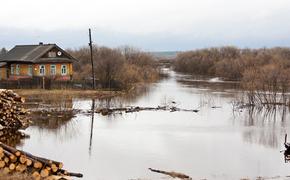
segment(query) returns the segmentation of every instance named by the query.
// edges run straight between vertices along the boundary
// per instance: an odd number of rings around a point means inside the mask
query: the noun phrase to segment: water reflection
[[[289,124],[289,122],[285,120],[289,119],[289,109],[285,107],[279,107],[269,109],[265,108],[257,108],[253,106],[241,109],[235,109],[233,113],[233,118],[234,122],[240,123],[247,128],[243,131],[243,138],[245,142],[253,144],[257,144],[272,148],[279,148],[281,145],[281,136],[284,132],[284,127],[287,127]]]
[[[30,128],[34,128],[42,134],[48,133],[52,133],[61,139],[72,138],[77,135],[79,130],[75,125],[75,121],[73,120],[77,112],[73,107],[74,102],[72,97],[65,96],[61,96],[56,98],[55,96],[47,97],[35,96],[37,97],[33,97],[27,98],[26,102],[25,107],[30,109],[31,113],[30,118],[32,122]]]
[[[240,89],[240,85],[238,82],[232,81],[211,81],[211,79],[208,79],[204,77],[201,79],[192,79],[192,77],[184,76],[182,76],[178,75],[176,81],[184,86],[194,88],[205,89],[209,89],[212,91],[223,91],[231,89],[238,90]]]
[[[90,132],[90,136],[89,149],[89,153],[91,156],[92,144],[93,136],[94,118],[95,103],[95,99],[92,99],[91,115],[91,121]]]
[[[145,179],[162,179],[162,176],[148,172],[148,167],[177,171],[187,174],[195,179],[238,179],[245,177],[287,175],[289,171],[289,166],[285,166],[283,159],[279,152],[284,134],[290,132],[289,115],[289,110],[278,108],[274,111],[267,111],[259,109],[233,109],[232,103],[240,92],[231,87],[224,86],[219,82],[209,82],[203,83],[189,82],[186,76],[182,82],[183,76],[170,72],[168,78],[143,89],[137,90],[140,94],[98,100],[86,99],[72,99],[72,111],[65,118],[63,113],[54,115],[46,112],[34,117],[35,124],[26,130],[32,136],[19,146],[32,153],[39,152],[39,148],[45,149],[41,155],[63,161],[68,170],[84,172],[83,180],[100,179],[129,179],[141,177]],[[106,116],[93,113],[93,109],[100,107],[123,107],[127,106],[154,107],[174,102],[177,107],[185,109],[199,109],[199,113],[184,112],[146,111]],[[71,106],[62,104],[63,109],[70,109]],[[82,154],[81,158],[75,154]],[[57,117],[62,114],[62,118]]]
[[[96,103],[96,107],[101,108],[108,108],[121,107],[125,107],[129,105],[135,104],[137,102],[141,99],[145,97],[145,98],[149,96],[154,87],[154,84],[149,85],[140,85],[136,87],[128,93],[124,95],[118,97],[99,99],[99,100],[94,103]]]

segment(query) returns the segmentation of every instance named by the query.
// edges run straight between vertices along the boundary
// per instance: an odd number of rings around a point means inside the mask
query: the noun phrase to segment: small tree
[[[7,52],[6,48],[3,47],[0,51],[0,56],[5,55],[8,51]]]

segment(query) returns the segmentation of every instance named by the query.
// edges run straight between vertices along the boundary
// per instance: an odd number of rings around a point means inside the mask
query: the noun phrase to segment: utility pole
[[[92,40],[91,37],[91,29],[89,29],[89,41],[90,51],[91,61],[92,71],[93,85],[93,89],[95,89],[95,76],[94,69],[93,54]]]

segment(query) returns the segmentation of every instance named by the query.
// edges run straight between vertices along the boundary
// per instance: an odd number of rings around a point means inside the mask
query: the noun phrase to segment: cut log
[[[12,153],[16,156],[18,157],[21,156],[21,152],[18,150],[5,144],[0,142],[0,147],[1,147],[5,150],[10,152],[11,153]]]
[[[44,165],[40,162],[35,160],[32,160],[33,163],[33,167],[37,169],[41,169],[43,166]]]
[[[6,161],[2,160],[0,162],[0,168],[6,167],[5,166],[5,162]]]
[[[21,155],[19,159],[19,162],[23,164],[25,164],[27,160],[26,156],[25,155]]]
[[[54,164],[52,164],[51,167],[52,172],[57,172],[59,168]]]
[[[13,172],[17,172],[21,173],[25,172],[32,175],[35,179],[45,179],[48,177],[53,178],[49,176],[57,175],[56,177],[70,176],[79,177],[83,177],[82,173],[77,173],[69,172],[63,169],[62,170],[63,163],[51,160],[41,157],[35,156],[27,152],[20,150],[17,149],[0,142],[0,156],[2,152],[3,154],[1,159],[0,157],[0,169],[2,169],[7,173]]]
[[[172,171],[171,172],[159,170],[155,169],[149,168],[150,171],[163,174],[171,176],[173,178],[187,179],[191,179],[189,176],[184,174]]]
[[[5,174],[11,173],[10,172],[10,171],[9,167],[4,167],[3,172]]]
[[[13,171],[16,167],[17,166],[13,163],[12,162],[9,166],[10,171]]]
[[[31,166],[33,163],[31,159],[26,159],[26,164],[27,166]]]
[[[7,163],[10,161],[12,162],[16,162],[17,161],[17,157],[15,155],[8,151],[4,150],[3,151],[6,157],[10,158],[9,159]],[[6,159],[5,163],[7,161]]]
[[[62,169],[58,171],[60,172],[60,173],[65,175],[68,176],[79,177],[79,178],[83,177],[83,174],[79,173],[68,172],[68,171]]]
[[[33,176],[35,180],[40,180],[41,178],[41,176],[39,172],[37,171],[36,171],[32,173],[32,177]]]
[[[7,165],[8,164],[10,160],[9,157],[4,157],[4,161]]]
[[[16,167],[16,171],[21,172],[21,173],[25,171],[27,167],[25,166],[27,165],[22,164],[18,164]]]
[[[46,169],[42,169],[40,173],[40,176],[43,178],[45,178],[49,176],[49,171]]]

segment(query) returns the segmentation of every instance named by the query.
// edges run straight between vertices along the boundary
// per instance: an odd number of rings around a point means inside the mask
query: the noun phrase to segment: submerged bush
[[[285,93],[289,91],[290,77],[290,48],[252,49],[240,49],[233,47],[222,47],[220,48],[215,48],[198,50],[179,53],[174,62],[174,69],[178,71],[193,74],[214,76],[218,76],[230,80],[234,80],[241,81],[241,85],[247,93],[249,104],[289,104],[289,100],[287,98]]]

